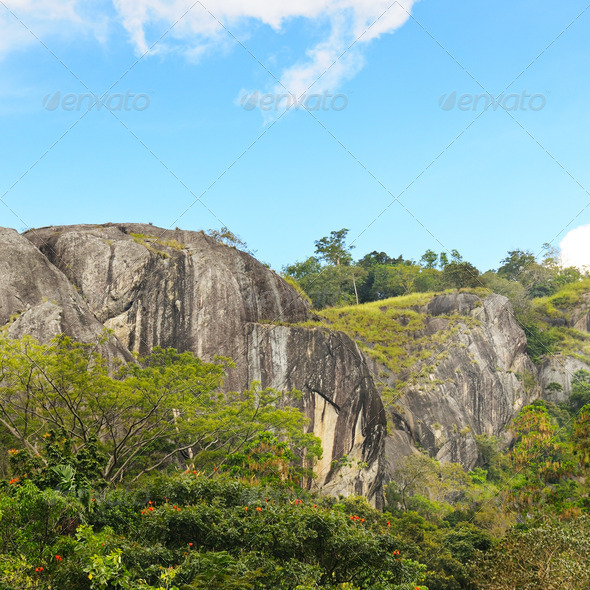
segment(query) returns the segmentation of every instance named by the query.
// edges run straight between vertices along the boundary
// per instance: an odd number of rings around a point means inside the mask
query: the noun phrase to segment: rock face
[[[513,317],[511,305],[505,297],[493,294],[483,299],[475,295],[459,293],[435,296],[428,304],[417,309],[424,317],[425,335],[441,343],[433,348],[426,361],[421,361],[415,369],[416,377],[408,379],[400,397],[387,410],[394,427],[391,438],[387,443],[388,465],[395,466],[395,456],[409,454],[418,445],[428,450],[431,455],[442,461],[461,462],[467,469],[475,466],[478,456],[474,435],[483,434],[501,436],[505,427],[521,408],[539,396],[540,392],[536,378],[537,370],[526,354],[526,336]],[[383,374],[384,367],[372,360],[374,374]],[[399,375],[392,375],[385,383],[393,388],[399,379]]]
[[[57,334],[64,333],[78,340],[86,342],[98,342],[104,334],[104,327],[91,312],[82,298],[62,273],[26,239],[13,230],[0,228],[0,326],[5,326],[10,337],[19,338],[28,334],[46,343]],[[101,346],[102,352],[109,357],[130,360],[132,355],[114,337],[110,341]]]
[[[346,334],[320,329],[309,329],[259,324],[248,324],[248,380],[261,382],[278,389],[298,389],[305,393],[302,408],[311,420],[310,429],[323,440],[324,456],[317,467],[318,482],[324,491],[335,494],[348,492],[350,479],[354,480],[354,493],[371,497],[378,497],[383,476],[381,460],[386,430],[386,418],[382,404],[361,353],[356,344]],[[347,455],[347,466],[340,469],[333,468],[331,462]],[[358,469],[359,463],[367,463],[368,469]]]
[[[581,298],[581,302],[573,311],[569,325],[576,330],[584,332],[590,332],[590,293],[585,293]]]
[[[576,358],[559,355],[555,355],[544,360],[539,371],[543,393],[542,396],[545,400],[557,403],[563,402],[567,402],[572,392],[571,386],[574,373],[579,370],[585,370],[589,372],[590,368],[587,364]],[[551,383],[556,383],[562,386],[561,391],[554,391],[546,387]]]
[[[542,389],[542,396],[545,400],[557,403],[567,401],[572,392],[571,386],[574,373],[579,370],[590,371],[590,358],[586,344],[587,339],[586,335],[590,330],[590,293],[580,293],[573,304],[569,301],[552,301],[556,313],[551,317],[542,318],[548,325],[569,330],[570,339],[576,344],[567,348],[560,354],[556,354],[545,357],[539,369],[539,378]],[[548,386],[553,383],[561,385],[561,391],[557,391]],[[584,333],[572,337],[573,330]]]
[[[103,226],[73,226],[45,228],[24,234],[32,244],[18,236],[53,273],[59,276],[68,293],[81,293],[80,305],[100,329],[103,325],[113,330],[118,340],[130,351],[145,354],[155,346],[170,347],[192,352],[207,361],[218,355],[231,357],[237,366],[229,372],[225,385],[228,390],[243,390],[255,379],[263,386],[285,390],[298,389],[304,394],[301,407],[310,420],[310,427],[322,440],[324,457],[318,466],[315,484],[334,494],[364,494],[377,505],[381,499],[382,461],[386,421],[382,403],[357,346],[344,334],[285,325],[311,320],[308,305],[283,279],[247,254],[219,243],[201,232],[169,231],[143,224],[110,224]],[[338,470],[332,466],[345,456],[347,466]],[[61,328],[69,334],[67,324]],[[38,335],[31,325],[30,333]]]

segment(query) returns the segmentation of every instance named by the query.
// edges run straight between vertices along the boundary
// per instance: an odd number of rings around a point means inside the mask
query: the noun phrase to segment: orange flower
[[[257,507],[256,510],[258,511],[262,511],[262,508],[261,507]]]
[[[188,543],[189,547],[192,547],[194,545],[192,544],[194,543],[190,542]]]
[[[62,557],[58,555],[55,555],[55,558],[57,562],[60,562],[62,559]]]

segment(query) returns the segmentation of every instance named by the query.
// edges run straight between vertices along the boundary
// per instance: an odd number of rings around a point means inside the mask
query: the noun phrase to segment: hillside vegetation
[[[357,341],[364,352],[387,371],[378,377],[393,377],[396,382],[393,391],[384,390],[382,394],[387,402],[390,395],[394,399],[404,388],[407,382],[416,378],[423,364],[437,356],[437,362],[452,352],[452,348],[461,345],[454,339],[466,318],[458,313],[438,316],[447,323],[445,328],[433,334],[427,332],[427,316],[425,308],[435,295],[431,293],[416,293],[358,305],[329,308],[317,311],[317,315],[332,329],[344,332]],[[464,292],[477,293],[484,296],[490,293],[484,289],[465,289]],[[478,319],[469,319],[471,325],[479,325]],[[439,354],[442,349],[446,349],[443,354]]]
[[[334,499],[311,494],[302,487],[311,475],[309,467],[321,452],[314,436],[304,434],[304,417],[276,392],[253,390],[234,397],[231,405],[214,391],[223,375],[223,364],[205,364],[187,353],[158,350],[135,365],[109,375],[105,364],[91,348],[62,337],[45,346],[28,339],[16,341],[0,338],[2,380],[0,518],[0,588],[145,589],[236,588],[406,590],[501,589],[506,588],[583,589],[590,583],[590,566],[586,559],[590,544],[588,468],[590,464],[590,373],[578,372],[569,404],[538,403],[524,408],[512,426],[516,445],[506,453],[494,437],[478,436],[481,465],[469,473],[456,463],[442,464],[420,453],[402,461],[386,491],[385,512],[376,511],[362,498]],[[426,300],[416,296],[354,314],[346,324],[369,336],[371,326],[379,332],[376,311],[391,321]],[[343,310],[330,310],[335,322]]]
[[[576,371],[568,400],[558,404],[540,400],[524,407],[508,427],[514,442],[508,449],[499,436],[475,435],[480,460],[470,472],[458,463],[441,463],[420,451],[399,460],[384,491],[384,510],[373,509],[364,497],[329,497],[309,492],[315,462],[323,455],[321,446],[295,402],[301,394],[261,388],[256,382],[243,392],[218,393],[232,361],[222,357],[208,364],[187,352],[159,348],[127,365],[101,357],[96,348],[61,336],[44,345],[31,338],[11,339],[5,330],[0,331],[0,590],[188,590],[192,589],[365,590],[581,590],[590,588],[590,371]],[[513,304],[515,317],[528,336],[528,355],[538,364],[555,353],[590,359],[588,335],[582,330],[590,284],[578,271],[560,268],[549,255],[539,264],[527,252],[512,251],[497,271],[481,273],[454,251],[450,257],[427,251],[419,263],[374,252],[354,263],[342,230],[316,242],[318,257],[292,266],[287,277],[310,297],[319,319],[308,325],[348,333],[384,371],[382,393],[392,400],[442,346],[452,356],[457,330],[465,330],[465,314],[436,315],[442,327],[429,331],[426,307],[438,293],[454,294],[457,289],[483,299],[492,292],[504,293]],[[137,234],[134,239],[171,250],[184,247]]]

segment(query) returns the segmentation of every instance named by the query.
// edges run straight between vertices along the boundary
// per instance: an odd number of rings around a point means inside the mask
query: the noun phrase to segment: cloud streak
[[[337,89],[342,82],[354,76],[364,65],[362,46],[381,35],[395,31],[407,21],[415,0],[332,0],[223,0],[73,0],[3,0],[22,22],[43,40],[92,33],[96,38],[105,39],[107,29],[111,33],[118,27],[123,26],[137,55],[152,54],[181,53],[191,59],[197,59],[211,51],[224,50],[235,45],[232,34],[245,40],[252,30],[263,25],[278,33],[296,19],[305,19],[321,25],[326,36],[292,64],[283,64],[276,75],[281,79],[275,90],[300,95],[308,91],[318,92]],[[4,7],[0,6],[0,56],[38,42]]]
[[[67,39],[90,34],[98,39],[103,39],[106,33],[110,17],[107,9],[111,4],[100,0],[3,0],[3,5],[0,5],[0,58],[4,57],[10,53],[38,45],[40,40],[46,43],[57,37]]]
[[[204,0],[195,4],[193,0],[115,0],[115,6],[138,52],[142,54],[157,40],[149,37],[149,29],[172,27],[167,38],[158,43],[158,52],[180,47],[188,53],[197,56],[219,45],[233,42],[228,30],[240,35],[249,30],[250,26],[261,23],[277,31],[284,29],[289,22],[297,18],[326,23],[327,37],[311,48],[295,63],[287,66],[276,75],[281,79],[274,89],[277,92],[290,92],[298,96],[311,90],[318,92],[336,89],[344,81],[354,76],[364,65],[362,49],[368,42],[384,34],[393,32],[407,22],[415,0],[302,0],[293,3],[282,0]]]

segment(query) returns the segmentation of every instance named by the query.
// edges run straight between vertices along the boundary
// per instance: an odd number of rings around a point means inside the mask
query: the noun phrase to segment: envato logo
[[[346,95],[342,94],[332,94],[326,91],[320,94],[304,94],[298,97],[292,94],[265,93],[264,95],[257,91],[251,93],[244,93],[239,100],[240,104],[245,110],[250,111],[257,109],[267,112],[272,111],[279,111],[291,109],[297,110],[303,108],[309,111],[326,111],[331,110],[339,112],[345,109],[348,105],[348,99]]]
[[[62,95],[59,90],[52,94],[47,95],[43,100],[43,107],[49,111],[55,111],[59,109],[66,111],[73,111],[90,110],[94,108],[99,111],[104,108],[109,111],[144,111],[150,106],[150,97],[146,94],[133,94],[129,90],[124,94],[117,93],[113,94],[103,94],[101,97],[93,93],[70,93]]]
[[[482,94],[463,94],[457,97],[457,91],[453,91],[449,94],[443,94],[439,99],[438,103],[441,109],[448,111],[452,110],[456,108],[462,111],[475,111],[480,110],[487,111],[490,107],[495,111],[499,108],[509,111],[540,111],[545,107],[547,101],[545,95],[541,94],[528,94],[525,89],[521,94],[514,93],[506,95],[503,93],[496,97],[488,93]]]

